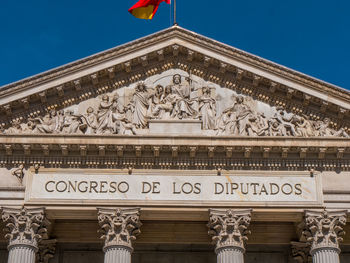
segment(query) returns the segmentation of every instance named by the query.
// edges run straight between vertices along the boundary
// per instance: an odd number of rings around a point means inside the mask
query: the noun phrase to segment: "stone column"
[[[6,225],[6,229],[8,232],[5,237],[9,240],[8,248],[9,252],[8,263],[35,263],[36,252],[38,251],[38,243],[46,232],[47,231],[46,227],[49,221],[45,220],[44,209],[42,208],[38,208],[30,209],[24,207],[20,209],[10,208],[2,208],[2,219]]]
[[[112,209],[108,208],[99,208],[98,211],[98,219],[101,229],[100,231],[102,234],[101,238],[105,240],[103,250],[105,252],[105,256],[104,263],[131,263],[131,255],[133,251],[132,243],[140,232],[141,223],[140,220],[140,208],[128,208],[124,209],[120,208],[116,208]]]
[[[247,210],[230,210],[209,209],[210,215],[208,227],[209,227],[209,233],[212,237],[213,242],[216,246],[215,251],[217,255],[217,263],[244,263],[245,244],[247,240],[247,235],[251,233],[248,229],[251,219],[251,209]]]
[[[345,234],[343,228],[346,223],[347,210],[339,211],[325,211],[305,211],[305,226],[306,228],[303,232],[303,236],[306,237],[306,241],[311,244],[311,248],[310,253],[312,257],[313,263],[339,263],[339,254],[340,252],[339,243],[343,240],[341,236]]]

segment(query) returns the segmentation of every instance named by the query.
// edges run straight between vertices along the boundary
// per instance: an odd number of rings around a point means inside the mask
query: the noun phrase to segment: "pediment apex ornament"
[[[310,246],[311,244],[311,250],[310,252],[312,256],[317,250],[324,249],[332,249],[340,253],[339,245],[343,240],[342,236],[345,235],[345,231],[343,229],[346,224],[347,216],[348,213],[347,210],[335,211],[329,211],[326,210],[322,211],[305,211],[305,228],[302,233],[303,237]]]
[[[46,236],[47,231],[47,227],[50,223],[45,217],[44,208],[29,208],[23,207],[19,209],[14,208],[10,208],[4,207],[2,210],[2,219],[6,226],[5,231],[9,232],[5,236],[9,241],[9,248],[16,246],[29,246],[33,248],[37,251],[39,242]]]
[[[236,248],[244,252],[245,250],[245,244],[248,239],[247,235],[250,234],[250,230],[248,230],[251,220],[251,209],[242,210],[224,209],[209,209],[209,221],[208,226],[209,230],[208,232],[211,237],[212,235],[212,240],[216,247],[216,253],[225,248],[232,247]]]
[[[197,121],[200,128],[196,130],[196,135],[211,136],[243,136],[256,137],[279,136],[302,137],[350,137],[346,127],[336,128],[328,117],[320,121],[304,114],[294,114],[279,106],[271,106],[261,101],[256,100],[249,96],[240,95],[236,91],[206,81],[199,77],[181,70],[169,70],[145,80],[123,87],[61,110],[51,109],[44,116],[32,117],[24,117],[27,121],[23,123],[18,119],[12,120],[12,126],[4,130],[3,134],[63,134],[110,135],[114,134],[125,135],[140,135],[155,134],[151,130],[150,123],[156,121],[165,121],[170,124],[187,120]],[[165,129],[165,134],[182,133],[173,128]],[[258,86],[260,78],[256,75],[255,80]],[[237,77],[244,73],[237,69]],[[131,67],[130,63],[125,63],[126,67]]]
[[[116,247],[121,246],[126,248],[131,251],[133,250],[132,243],[141,232],[140,229],[141,225],[140,218],[140,208],[98,208],[98,219],[101,230],[99,231],[102,235],[101,237],[104,241],[104,251],[112,247]]]

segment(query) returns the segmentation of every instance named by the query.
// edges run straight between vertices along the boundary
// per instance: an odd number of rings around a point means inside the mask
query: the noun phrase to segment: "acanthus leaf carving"
[[[291,250],[292,256],[296,263],[312,263],[312,258],[310,254],[310,246],[308,243],[304,242],[291,242]]]
[[[55,255],[56,247],[57,240],[53,239],[45,239],[47,240],[42,240],[39,244],[39,249],[36,255],[36,263],[48,263],[54,256]]]
[[[214,209],[210,209],[210,214],[208,226],[209,230],[209,235],[211,235],[213,243],[216,245],[216,253],[221,249],[228,247],[233,247],[238,248],[243,251],[245,250],[245,244],[248,239],[247,235],[251,233],[248,229],[251,221],[251,210],[234,210],[230,209],[224,210]]]
[[[114,246],[122,246],[127,248],[132,251],[132,243],[140,233],[141,222],[140,221],[140,208],[124,208],[126,209],[118,208],[114,209],[106,208],[99,208],[98,211],[98,219],[101,229],[100,231],[102,235],[101,237],[104,241],[104,250]]]
[[[9,241],[9,248],[11,247],[20,245],[25,246],[30,246],[37,250],[38,248],[38,244],[41,240],[47,233],[47,227],[49,223],[45,216],[43,208],[29,208],[23,207],[19,209],[5,207],[2,210],[2,220],[5,222],[6,226],[5,230],[8,232],[5,236]]]
[[[333,249],[340,252],[339,245],[343,240],[342,236],[345,234],[343,229],[346,224],[347,211],[329,211],[326,210],[322,211],[305,211],[305,228],[302,233],[303,237],[311,246],[311,255],[319,249],[328,248]]]

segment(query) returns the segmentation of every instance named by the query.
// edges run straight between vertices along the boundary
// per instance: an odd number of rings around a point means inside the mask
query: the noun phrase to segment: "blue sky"
[[[251,0],[245,1],[227,0],[217,1],[195,0],[178,0],[178,21],[180,26],[249,52],[304,73],[350,90],[350,0]],[[28,0],[2,0],[0,11],[0,86],[45,71],[166,28],[171,25],[169,5],[162,3],[157,14],[153,20],[139,20],[130,15],[127,11],[137,0]]]

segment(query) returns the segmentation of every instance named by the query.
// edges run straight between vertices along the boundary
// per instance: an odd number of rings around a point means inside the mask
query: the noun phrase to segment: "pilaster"
[[[248,230],[251,220],[251,210],[234,210],[230,209],[226,210],[216,209],[209,209],[210,215],[208,227],[209,227],[209,233],[212,237],[213,242],[216,246],[215,251],[217,255],[217,263],[243,263],[244,259],[243,257],[245,250],[245,244],[248,239],[247,236],[251,232]]]
[[[133,251],[132,243],[140,233],[141,222],[140,221],[140,208],[124,208],[126,209],[118,208],[99,208],[98,211],[98,220],[101,228],[100,232],[102,233],[101,239],[104,239],[104,245],[103,250],[105,253],[105,263],[131,263],[131,255]]]

